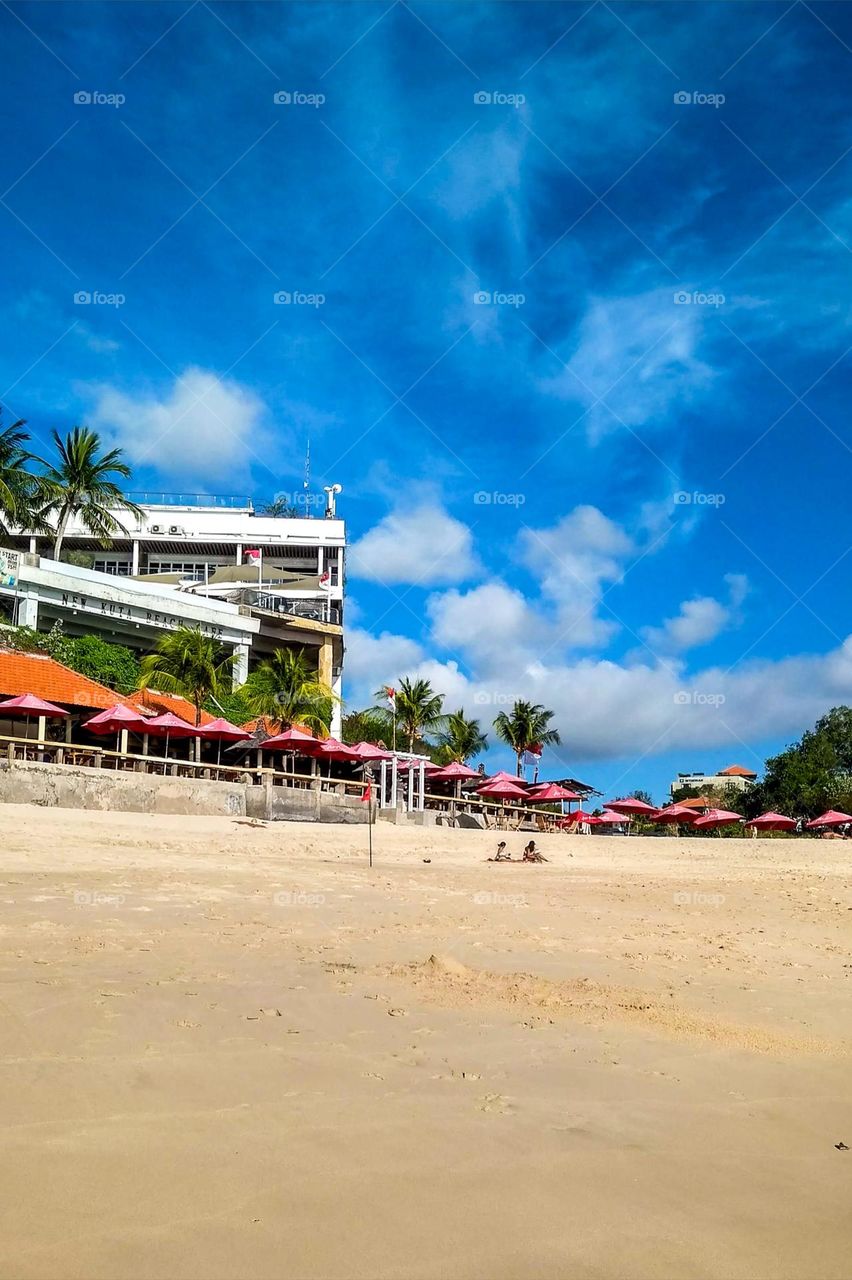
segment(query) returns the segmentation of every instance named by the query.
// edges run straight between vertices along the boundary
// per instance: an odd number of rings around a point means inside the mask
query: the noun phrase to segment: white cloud
[[[633,428],[665,419],[674,404],[684,402],[710,382],[714,371],[697,357],[704,307],[674,303],[675,289],[661,289],[632,296],[593,299],[580,326],[579,341],[563,372],[540,385],[558,398],[578,402],[587,407],[587,432],[593,441],[625,426]]]
[[[726,603],[709,596],[697,597],[682,603],[677,614],[667,619],[658,627],[644,627],[641,634],[650,649],[664,655],[671,655],[685,652],[690,649],[708,644],[724,630],[738,621],[738,610],[748,592],[748,580],[743,574],[729,574],[724,577],[729,589],[729,597]]]
[[[232,380],[218,378],[210,371],[191,366],[174,383],[166,395],[131,395],[109,384],[90,384],[79,389],[92,402],[87,421],[112,443],[121,447],[132,464],[148,464],[165,476],[188,479],[194,483],[217,482],[247,474],[253,461],[270,459],[269,442],[264,428],[265,406],[258,396],[248,388]]]
[[[389,585],[399,584],[429,586],[463,582],[479,571],[470,528],[450,515],[439,503],[428,501],[408,509],[401,507],[390,513],[350,547],[347,561],[350,574],[354,577]]]

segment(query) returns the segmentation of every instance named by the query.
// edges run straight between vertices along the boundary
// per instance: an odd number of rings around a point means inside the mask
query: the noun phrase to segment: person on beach
[[[522,860],[530,862],[544,862],[548,861],[540,851],[536,847],[534,840],[530,840],[523,852]]]
[[[496,855],[488,860],[496,862],[501,861],[511,861],[511,855],[506,852],[506,841],[500,841],[498,845]]]

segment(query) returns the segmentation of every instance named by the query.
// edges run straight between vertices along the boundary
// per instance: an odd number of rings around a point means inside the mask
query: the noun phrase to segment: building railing
[[[139,505],[146,506],[162,506],[166,507],[179,506],[212,507],[227,509],[244,509],[253,510],[252,498],[245,495],[182,494],[162,493],[149,491],[132,491],[125,494],[129,499]]]
[[[304,773],[277,768],[264,763],[261,749],[254,750],[254,763],[247,759],[242,765],[230,765],[149,754],[141,754],[68,742],[0,735],[0,759],[12,765],[20,761],[236,783],[250,782],[260,785],[285,786],[343,796],[362,796],[365,784],[363,780],[329,777],[317,772]],[[523,823],[534,825],[540,830],[552,829],[563,815],[512,803],[505,805],[499,801],[469,797],[457,798],[437,795],[426,792],[426,808],[440,810],[452,819],[460,812],[483,814],[488,826],[503,829],[517,828]]]
[[[257,603],[254,607],[268,613],[289,615],[339,625],[341,612],[339,607],[331,605],[323,600],[288,600],[280,597],[263,595],[259,597]]]

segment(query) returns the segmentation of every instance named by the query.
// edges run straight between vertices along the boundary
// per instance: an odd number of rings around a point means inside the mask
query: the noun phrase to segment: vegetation
[[[516,700],[510,713],[500,712],[493,722],[498,737],[516,753],[517,771],[519,777],[522,773],[522,757],[524,752],[532,748],[548,745],[558,745],[561,740],[558,732],[549,726],[554,714],[540,705],[521,700]]]
[[[350,712],[342,718],[341,740],[345,743],[367,742],[386,747],[390,745],[392,734],[392,725],[390,713],[381,708],[368,708],[363,710]]]
[[[407,740],[407,751],[414,752],[416,740],[429,732],[439,731],[443,726],[445,719],[443,711],[443,696],[435,693],[429,681],[422,679],[410,679],[406,677],[400,680],[396,691],[395,704],[395,715],[398,728]],[[385,689],[377,691],[376,698],[385,697]]]
[[[487,749],[487,738],[481,729],[479,721],[466,718],[462,709],[446,716],[445,726],[438,735],[438,749],[434,756],[438,763],[445,764],[453,762],[465,763],[470,759],[480,754]]]
[[[327,735],[330,731],[330,723],[334,704],[339,701],[330,686],[320,681],[303,652],[289,648],[276,650],[272,657],[263,661],[249,677],[241,691],[253,715],[263,718],[269,724],[275,724],[284,729],[296,724],[302,725],[317,733]]]
[[[154,653],[142,659],[139,688],[149,688],[180,695],[192,702],[195,708],[195,725],[199,724],[203,702],[230,687],[230,679],[236,657],[222,642],[203,635],[198,628],[182,627],[175,631],[162,636]]]
[[[745,802],[748,817],[767,810],[774,810],[790,816],[812,818],[831,807],[848,813],[852,804],[852,707],[841,706],[834,708],[818,720],[814,728],[805,732],[801,739],[776,756],[767,760],[764,779],[747,790]]]
[[[49,498],[41,514],[55,513],[57,522],[53,555],[59,560],[67,526],[75,516],[91,534],[107,546],[114,533],[127,531],[110,510],[117,508],[135,516],[142,516],[141,509],[127,499],[113,477],[130,478],[130,468],[122,460],[121,449],[113,449],[101,454],[100,436],[90,429],[77,426],[63,439],[55,429],[51,434],[58,456],[58,463],[48,465],[43,481]]]
[[[26,447],[29,437],[22,419],[0,430],[0,537],[7,537],[14,528],[32,528],[34,532],[50,532],[43,518],[39,513],[48,497],[42,477],[32,471],[32,464],[39,461]]]

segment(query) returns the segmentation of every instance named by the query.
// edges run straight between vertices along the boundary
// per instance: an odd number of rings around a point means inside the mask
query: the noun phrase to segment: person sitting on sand
[[[523,852],[522,860],[530,862],[544,862],[548,861],[536,847],[534,840],[530,840]]]
[[[500,861],[508,861],[512,860],[510,854],[506,852],[506,841],[500,841],[497,848],[496,856],[487,860],[495,862]]]

